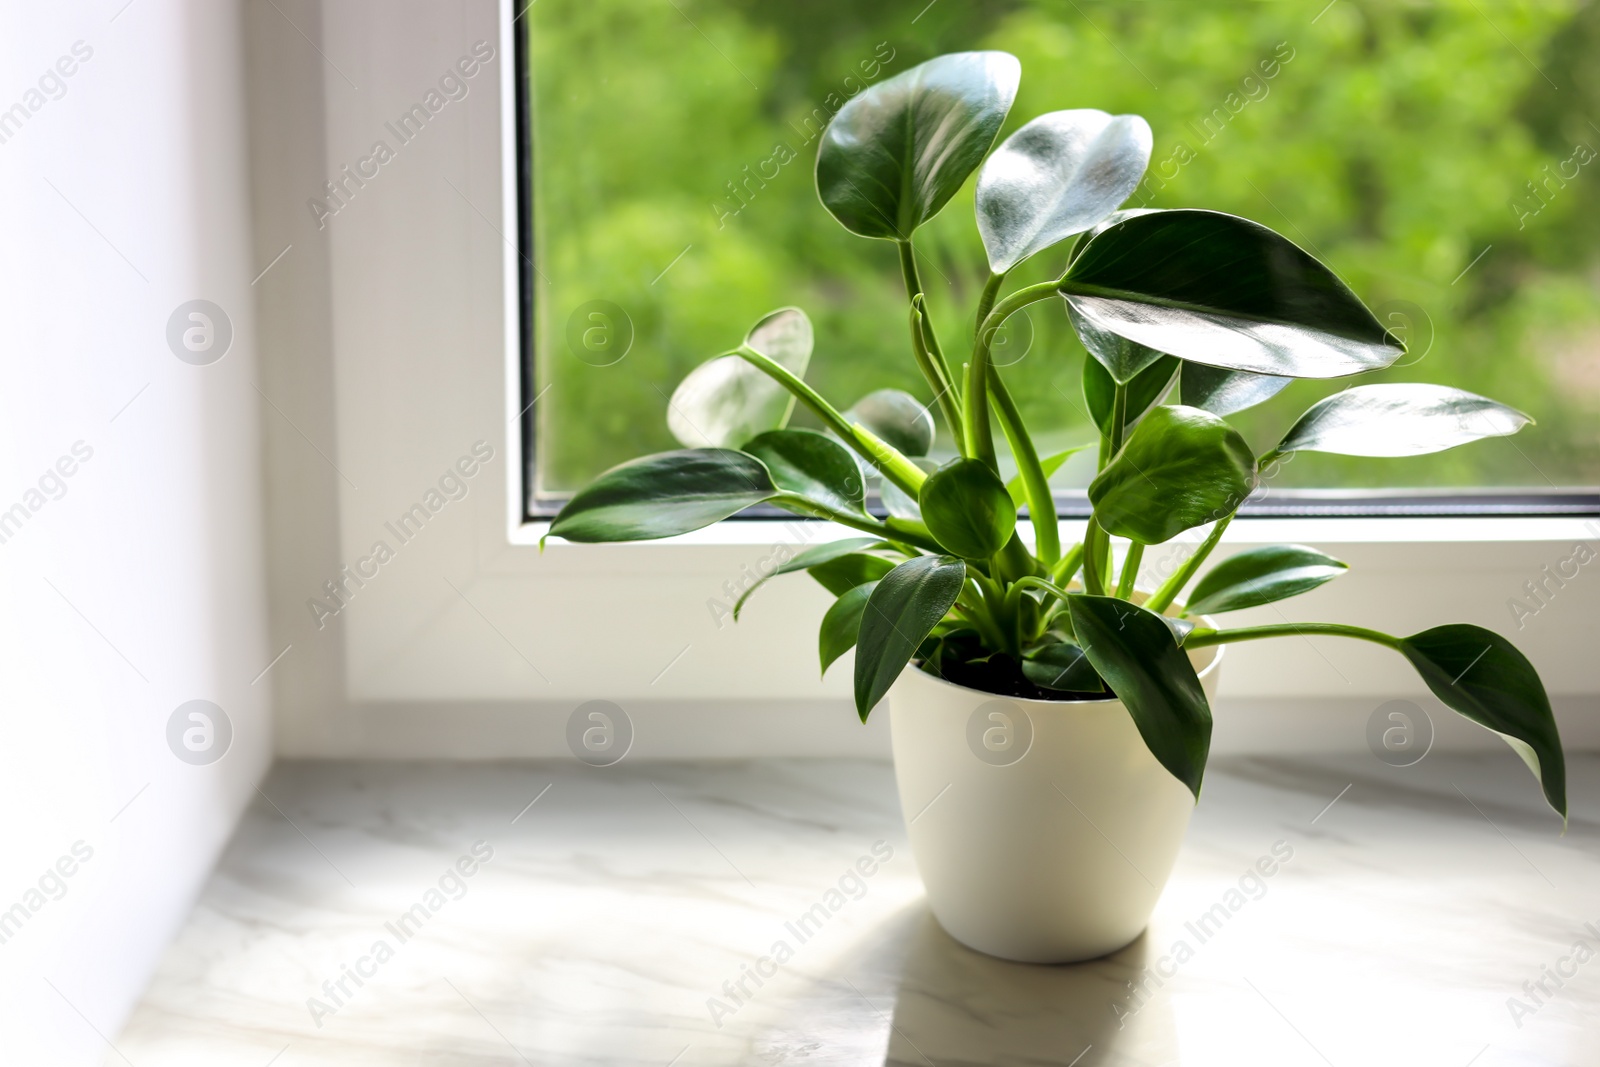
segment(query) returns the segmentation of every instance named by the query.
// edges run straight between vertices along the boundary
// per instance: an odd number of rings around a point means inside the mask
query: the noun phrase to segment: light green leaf
[[[763,432],[784,427],[794,407],[793,394],[739,356],[727,355],[711,359],[692,370],[672,393],[667,412],[668,429],[679,442],[689,447],[738,447]],[[744,343],[803,378],[813,349],[813,327],[804,312],[797,308],[783,308],[766,315],[748,332]]]
[[[1055,111],[1033,119],[1010,135],[992,154],[979,172],[975,197],[977,220],[992,272],[1001,275],[1033,255],[1095,225],[1117,208],[1137,187],[1148,165],[1153,138],[1146,120],[1136,115],[1113,116],[1097,109]]]
[[[1397,457],[1432,453],[1483,438],[1514,434],[1532,421],[1526,414],[1490,399],[1458,389],[1423,383],[1388,383],[1352,387],[1315,403],[1295,424],[1277,447],[1279,452],[1318,451],[1369,457]]]
[[[1254,486],[1255,460],[1243,438],[1221,418],[1198,409],[1180,406],[1159,406],[1144,417],[1120,451],[1090,485],[1088,493],[1101,527],[1108,532],[1149,545],[1164,542],[1184,530],[1220,519],[1236,510]]]
[[[960,458],[945,464],[928,477],[922,487],[919,500],[923,520],[937,542],[953,554],[970,559],[988,559],[1008,542],[1016,526],[1017,510],[1005,486],[987,464],[977,459]]]

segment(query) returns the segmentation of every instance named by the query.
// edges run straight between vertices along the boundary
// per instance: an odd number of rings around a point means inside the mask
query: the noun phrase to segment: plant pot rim
[[[928,681],[965,692],[996,699],[1013,701],[1042,708],[1084,706],[1112,703],[1120,700],[1114,693],[1106,696],[1086,699],[1042,700],[1032,698],[1009,696],[969,687],[951,682],[938,675],[922,670],[920,664],[913,662],[907,669],[916,671]],[[1218,670],[1227,647],[1218,643],[1207,648],[1212,654],[1208,662],[1196,672],[1197,678],[1202,681],[1209,675]],[[1205,614],[1194,617],[1200,625],[1215,629],[1217,621]]]

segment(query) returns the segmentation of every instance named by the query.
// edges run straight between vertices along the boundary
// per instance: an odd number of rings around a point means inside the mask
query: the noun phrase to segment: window
[[[664,425],[667,396],[693,365],[731,346],[763,312],[792,303],[808,310],[819,338],[808,379],[843,406],[876,387],[895,386],[927,397],[906,349],[903,298],[893,246],[849,235],[818,204],[811,175],[819,130],[849,96],[940,52],[994,46],[1023,59],[1023,86],[1006,131],[1041,111],[1081,106],[1144,114],[1155,131],[1155,154],[1132,205],[1213,207],[1262,221],[1327,260],[1411,346],[1400,366],[1362,380],[1440,381],[1514,404],[1539,420],[1519,435],[1420,458],[1376,460],[1302,453],[1279,473],[1257,511],[1330,513],[1595,510],[1600,472],[1600,130],[1600,7],[1587,4],[1406,6],[1343,0],[1328,5],[889,2],[774,4],[753,0],[540,0],[519,18],[523,90],[526,512],[538,517],[601,470],[636,455],[677,447]],[[1058,306],[1046,303],[1012,319],[999,357],[1044,452],[1093,439],[1078,387],[1084,355]],[[969,186],[917,239],[940,336],[961,336],[985,273]],[[1306,406],[1344,383],[1303,381],[1232,421],[1263,451]],[[1070,515],[1094,469],[1090,449],[1054,478]],[[1007,284],[1046,280],[1062,265],[1045,253]]]

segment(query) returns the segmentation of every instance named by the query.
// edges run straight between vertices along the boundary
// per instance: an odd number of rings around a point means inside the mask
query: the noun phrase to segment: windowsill
[[[1224,543],[1243,544],[1290,542],[1366,544],[1423,545],[1434,543],[1520,543],[1600,540],[1600,516],[1364,517],[1360,518],[1244,517],[1234,520],[1224,536]],[[686,546],[758,547],[772,545],[789,525],[798,525],[810,534],[805,540],[822,542],[862,535],[843,526],[795,517],[791,519],[729,519],[692,533],[659,540],[627,543],[631,547],[646,549]],[[547,521],[522,523],[510,535],[511,545],[537,547],[550,528]],[[1064,539],[1080,535],[1084,525],[1079,519],[1061,522]],[[576,547],[558,537],[548,542],[547,550]],[[1025,541],[1032,543],[1032,529],[1025,521],[1018,527]]]

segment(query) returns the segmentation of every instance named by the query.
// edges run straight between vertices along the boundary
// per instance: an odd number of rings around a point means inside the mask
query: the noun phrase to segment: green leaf
[[[864,486],[861,472],[850,452],[832,438],[810,430],[776,430],[764,433],[746,443],[742,450],[759,459],[766,465],[776,486],[838,511],[863,514]]]
[[[886,478],[879,483],[880,500],[890,516],[921,523],[922,517],[920,506],[917,500],[904,492]],[[929,475],[936,470],[938,465],[924,457],[915,457],[910,461]]]
[[[1334,273],[1284,237],[1259,224],[1219,212],[1179,209],[1127,217],[1095,235],[1068,269],[1061,288],[1070,306],[1096,327],[1185,360],[1251,373],[1308,378],[1330,378],[1386,367],[1403,354],[1403,347]]]
[[[1515,434],[1532,420],[1524,413],[1484,397],[1450,387],[1417,383],[1389,383],[1352,387],[1317,402],[1297,421],[1276,449],[1281,452],[1318,451],[1369,457],[1411,456],[1436,452],[1482,438]]]
[[[844,416],[852,422],[863,426],[908,457],[927,456],[935,441],[935,425],[929,411],[909,393],[895,389],[881,389],[863,396]]]
[[[794,397],[785,388],[739,356],[724,355],[701,364],[682,380],[669,401],[667,420],[669,430],[679,442],[689,447],[738,447],[759,434],[785,426],[794,406]],[[744,343],[803,378],[813,347],[813,327],[804,312],[797,308],[783,308],[764,316],[748,333]]]
[[[1088,493],[1101,527],[1110,533],[1149,545],[1165,542],[1180,532],[1221,518],[1237,509],[1253,488],[1256,463],[1248,445],[1238,433],[1219,417],[1195,408],[1162,405],[1149,412],[1129,437],[1121,451],[1091,483]]]
[[[772,571],[762,576],[740,595],[732,610],[733,618],[737,621],[743,605],[765,582],[780,575],[809,569],[852,553],[885,546],[886,542],[870,537],[841,539],[806,548],[776,565]]]
[[[977,459],[958,458],[939,468],[927,478],[921,489],[919,501],[924,522],[938,543],[953,554],[970,559],[987,559],[1005,545],[1015,531],[1017,510],[1004,484],[987,464]]]
[[[1175,357],[1158,355],[1158,359],[1136,375],[1127,385],[1125,430],[1133,427],[1151,407],[1162,399],[1171,385],[1174,375],[1183,364]],[[1084,360],[1083,389],[1086,406],[1100,433],[1110,435],[1114,403],[1115,384],[1110,374],[1097,359]]]
[[[823,134],[816,165],[817,190],[824,205],[847,230],[867,237],[906,240],[945,205],[988,152],[1014,100],[1020,78],[1020,61],[1003,51],[947,53],[866,89],[849,101],[836,114]]]
[[[1049,478],[1072,456],[1084,450],[1089,445],[1079,445],[1040,459],[1040,465],[1045,478]],[[1015,507],[1019,509],[1026,505],[1026,492],[1022,476],[1020,473],[1006,483],[1006,487]]]
[[[1224,416],[1245,410],[1269,399],[1288,385],[1292,378],[1227,370],[1185,361],[1182,366],[1179,391],[1181,403]]]
[[[1415,667],[1434,695],[1453,710],[1501,735],[1538,778],[1549,805],[1565,819],[1567,814],[1564,755],[1548,698],[1535,668],[1509,641],[1494,632],[1464,623],[1433,628],[1399,640],[1398,648]]]
[[[1307,592],[1337,577],[1348,569],[1347,564],[1304,545],[1271,545],[1246,550],[1217,563],[1195,586],[1186,609],[1188,614],[1214,614],[1263,605]]]
[[[966,580],[966,565],[962,560],[946,556],[920,556],[899,565],[881,579],[870,596],[860,624],[854,679],[855,704],[863,723],[873,708],[881,701],[919,646],[954,604]]]
[[[824,615],[819,632],[819,650],[821,672],[825,675],[830,665],[856,644],[863,614],[869,600],[878,583],[873,581],[848,590],[835,601]]]
[[[1151,754],[1198,798],[1209,749],[1213,719],[1203,690],[1191,663],[1160,616],[1117,598],[1074,594],[1068,601],[1075,631],[1091,664],[1128,710]]]
[[[1082,315],[1068,301],[1067,306],[1068,317],[1081,343],[1111,379],[1126,384],[1163,357],[1163,353],[1130,340],[1102,328]]]
[[[1117,208],[1136,189],[1148,166],[1153,138],[1147,122],[1138,115],[1113,116],[1097,109],[1055,111],[1033,119],[1006,138],[980,169],[975,198],[977,221],[993,274],[1002,274],[1033,255],[1095,225]]]
[[[1021,668],[1025,677],[1039,687],[1056,691],[1086,693],[1102,693],[1106,691],[1105,683],[1096,672],[1081,647],[1071,642],[1055,642],[1041,647],[1024,658]]]
[[[549,533],[573,542],[590,543],[658,539],[697,530],[774,496],[777,491],[766,468],[756,459],[741,452],[723,449],[691,449],[648,455],[611,468],[573,496],[552,522]]]
[[[883,558],[858,552],[852,552],[828,560],[808,568],[808,573],[834,595],[839,596],[860,585],[879,580],[894,569],[894,564]]]

